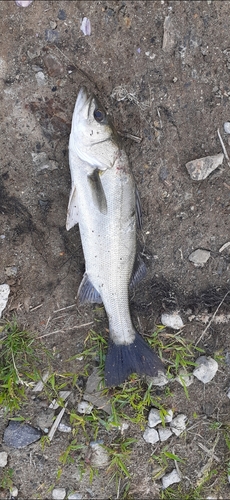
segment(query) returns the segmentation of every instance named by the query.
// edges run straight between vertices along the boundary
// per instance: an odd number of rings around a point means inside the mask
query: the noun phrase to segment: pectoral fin
[[[135,191],[136,205],[136,215],[137,225],[138,229],[142,230],[142,213],[140,197],[137,187],[135,187]]]
[[[77,186],[73,185],[71,190],[67,212],[66,229],[68,230],[70,229],[79,222],[78,217],[78,211],[77,196],[77,192],[76,187]]]
[[[98,168],[93,170],[92,174],[88,175],[88,179],[91,187],[92,197],[94,203],[97,208],[101,213],[105,215],[107,212],[107,203],[106,198],[103,187],[101,181]]]

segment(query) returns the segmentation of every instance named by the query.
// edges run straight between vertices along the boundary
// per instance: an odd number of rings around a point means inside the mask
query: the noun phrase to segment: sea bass
[[[89,95],[83,86],[79,92],[75,106],[69,143],[69,157],[72,185],[69,201],[66,226],[68,230],[78,223],[80,232],[85,261],[85,273],[78,291],[79,302],[103,303],[108,317],[110,335],[105,365],[105,382],[107,386],[119,385],[133,372],[152,376],[156,376],[163,366],[159,358],[136,330],[132,323],[129,306],[129,286],[136,283],[142,275],[144,266],[140,258],[136,256],[136,229],[140,216],[140,204],[126,153],[119,144],[115,131],[109,121],[105,111],[94,95]]]

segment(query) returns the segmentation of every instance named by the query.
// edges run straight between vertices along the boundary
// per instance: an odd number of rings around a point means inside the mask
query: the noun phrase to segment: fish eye
[[[105,113],[101,110],[98,108],[94,110],[94,117],[96,121],[100,123],[101,122],[105,119]]]

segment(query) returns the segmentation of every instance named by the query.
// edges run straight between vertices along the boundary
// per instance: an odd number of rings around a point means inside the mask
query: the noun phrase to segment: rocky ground
[[[82,350],[90,328],[107,338],[108,323],[103,311],[90,306],[80,307],[76,304],[76,293],[84,271],[84,262],[78,227],[66,232],[65,224],[70,184],[68,160],[68,142],[73,108],[80,85],[84,84],[98,95],[112,118],[116,129],[125,136],[125,145],[140,194],[143,213],[142,246],[148,269],[147,276],[131,296],[131,311],[134,322],[144,335],[151,335],[161,322],[161,314],[178,311],[185,325],[180,335],[184,342],[202,348],[205,355],[217,360],[219,369],[207,385],[196,379],[187,391],[173,379],[167,387],[154,389],[163,406],[187,417],[186,432],[167,441],[167,451],[180,457],[184,462],[168,461],[165,472],[171,472],[175,467],[182,481],[173,486],[168,498],[194,498],[230,498],[228,478],[229,442],[229,352],[229,308],[230,248],[229,243],[230,167],[230,140],[224,123],[230,121],[230,78],[229,1],[95,1],[35,0],[25,9],[12,0],[0,1],[0,84],[1,94],[0,243],[1,253],[0,284],[10,285],[10,295],[4,313],[4,319],[17,318],[18,324],[42,338],[43,345],[55,355],[55,371],[79,373],[85,368],[82,360],[65,361]],[[90,480],[90,452],[84,456],[86,467],[81,478],[75,456],[60,469],[60,456],[74,437],[57,430],[50,446],[42,447],[40,441],[18,450],[2,442],[0,451],[7,452],[7,465],[2,466],[1,498],[10,498],[6,471],[12,469],[13,485],[19,489],[18,498],[51,499],[53,488],[65,488],[64,496],[76,491],[75,498],[125,498],[125,488],[129,489],[126,498],[167,498],[167,489],[162,490],[162,481],[155,477],[159,461],[154,461],[153,454],[162,457],[163,443],[148,444],[143,438],[144,429],[130,421],[125,437],[136,439],[130,455],[129,476],[117,482],[108,475],[106,463]],[[39,429],[50,428],[54,417],[48,410],[48,401],[30,395],[29,403],[13,413]],[[223,152],[218,130],[226,149],[222,163],[203,180],[192,180],[185,164],[199,158],[218,155]],[[99,437],[107,445],[117,438],[117,431],[100,430]],[[205,251],[205,262],[200,266],[190,258],[197,248]],[[8,424],[8,417],[1,418],[1,437]],[[79,395],[71,395],[70,408],[77,406]],[[174,333],[170,327],[163,331],[164,340]],[[165,365],[170,365],[166,349],[163,354]],[[89,444],[83,433],[79,443]],[[63,423],[70,425],[67,412]],[[86,25],[82,26],[84,16],[90,21]],[[129,138],[130,134],[142,142]]]

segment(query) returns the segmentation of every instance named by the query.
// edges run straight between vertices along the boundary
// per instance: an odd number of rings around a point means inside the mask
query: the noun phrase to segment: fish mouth
[[[89,97],[87,91],[86,87],[82,86],[79,91],[76,103],[76,109],[79,114],[87,105],[88,109],[90,108],[90,103],[92,99],[92,97]]]

